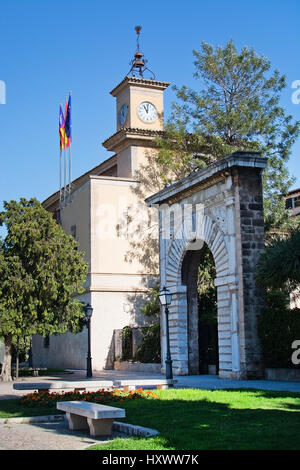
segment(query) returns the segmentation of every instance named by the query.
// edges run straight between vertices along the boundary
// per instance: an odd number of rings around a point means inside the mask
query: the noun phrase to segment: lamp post
[[[86,313],[85,317],[87,325],[88,333],[88,343],[87,362],[87,370],[86,377],[90,378],[91,377],[93,376],[92,371],[92,367],[91,348],[91,318],[93,313],[93,309],[90,304],[88,304],[84,307],[86,308]]]
[[[170,349],[169,327],[169,311],[168,307],[171,303],[171,300],[172,296],[169,290],[165,287],[160,291],[159,297],[161,304],[165,309],[166,319],[166,338],[167,344],[166,359],[165,364],[166,362],[166,379],[173,379],[172,367],[172,363]]]

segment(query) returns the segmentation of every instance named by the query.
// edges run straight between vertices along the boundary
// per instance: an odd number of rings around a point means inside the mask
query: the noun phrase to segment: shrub
[[[266,367],[300,368],[292,363],[291,358],[293,351],[291,346],[294,340],[300,339],[300,309],[289,309],[286,304],[286,300],[281,293],[271,292],[272,298],[269,302],[269,307],[262,312],[258,319],[258,332],[261,342],[263,356]],[[279,300],[277,306],[274,305],[275,299]]]
[[[298,367],[291,362],[293,350],[291,346],[294,340],[300,340],[300,309],[290,309],[290,295],[300,282],[300,232],[299,228],[286,236],[276,237],[272,238],[266,248],[265,252],[261,255],[257,264],[256,273],[256,278],[259,285],[267,290],[267,307],[258,318],[258,332],[261,342],[263,355],[266,366],[273,367],[288,367],[293,368]]]
[[[132,351],[132,329],[129,327],[124,327],[122,331],[122,361],[127,361],[132,359],[133,352]]]
[[[143,338],[142,342],[138,348],[134,360],[139,362],[146,363],[160,363],[161,361],[160,331],[160,324],[157,323],[151,326],[145,327],[142,328]]]
[[[140,388],[134,391],[127,392],[120,390],[116,390],[109,391],[104,389],[93,392],[84,392],[74,391],[57,393],[59,392],[50,392],[44,391],[31,393],[21,397],[19,400],[20,405],[33,406],[44,406],[55,407],[57,402],[62,401],[86,401],[96,403],[109,405],[118,402],[122,402],[130,400],[134,400],[144,398],[156,398],[159,396],[153,391],[145,391]]]

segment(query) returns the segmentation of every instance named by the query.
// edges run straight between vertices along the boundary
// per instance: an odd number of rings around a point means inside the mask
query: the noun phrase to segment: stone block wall
[[[240,316],[240,329],[242,334],[241,349],[241,370],[242,376],[248,377],[263,377],[261,349],[257,332],[257,317],[260,313],[264,305],[264,291],[257,286],[255,279],[255,270],[256,264],[260,255],[264,249],[264,231],[263,198],[262,192],[261,171],[255,168],[239,168],[234,171],[234,181],[238,198],[240,214],[240,224],[237,228],[240,232],[240,262],[242,270],[243,298],[243,306],[242,319]]]

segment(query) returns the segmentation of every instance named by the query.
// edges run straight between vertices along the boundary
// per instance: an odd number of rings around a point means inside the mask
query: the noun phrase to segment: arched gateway
[[[146,200],[149,206],[159,208],[160,244],[160,277],[161,287],[165,286],[172,292],[172,303],[169,310],[170,343],[174,375],[199,374],[198,362],[199,354],[196,277],[199,256],[204,243],[208,246],[214,259],[216,271],[215,285],[217,290],[219,375],[224,378],[243,378],[258,377],[262,376],[261,353],[257,333],[257,316],[260,312],[264,302],[262,293],[255,283],[255,266],[259,255],[264,248],[264,232],[262,194],[262,171],[266,166],[266,159],[261,157],[259,153],[236,152],[221,159],[204,169],[166,187]],[[165,360],[165,318],[162,314],[162,362],[164,368]]]

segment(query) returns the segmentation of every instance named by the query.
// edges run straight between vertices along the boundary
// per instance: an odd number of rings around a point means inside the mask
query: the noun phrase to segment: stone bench
[[[164,390],[174,386],[175,383],[177,383],[177,380],[171,379],[141,379],[129,380],[124,379],[120,380],[114,380],[113,385],[117,388],[121,387],[126,391],[132,391],[140,387],[144,387],[162,389]]]
[[[82,430],[89,429],[91,436],[111,436],[113,423],[116,418],[125,418],[125,410],[119,408],[82,401],[72,401],[66,402],[62,401],[57,403],[57,409],[66,412],[66,415],[70,430]]]
[[[113,388],[113,381],[64,381],[66,382],[58,381],[53,382],[31,382],[17,383],[13,384],[13,388],[17,390],[38,390],[38,392],[43,391],[64,390],[71,391],[69,390],[80,391],[96,391],[102,389],[109,389]]]

